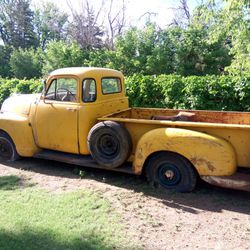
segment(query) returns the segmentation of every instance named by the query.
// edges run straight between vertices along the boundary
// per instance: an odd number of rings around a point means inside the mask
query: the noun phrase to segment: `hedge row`
[[[33,93],[37,93],[41,92],[43,87],[41,81],[39,80],[33,80],[35,79],[28,80],[10,79],[6,79],[0,78],[0,105],[2,105],[3,101],[13,93],[26,93],[24,94]]]
[[[194,76],[184,77],[176,75],[142,76],[144,75],[136,74],[126,78],[126,85],[127,93],[131,106],[146,107],[182,108],[191,109],[229,110],[242,111],[250,111],[250,77],[214,76]],[[42,91],[42,85],[40,80],[30,80],[4,79],[0,78],[0,104],[12,93],[38,93]]]
[[[176,75],[142,76],[142,75],[136,74],[126,79],[126,83],[127,93],[131,106],[154,107],[193,109],[223,110],[246,111],[250,111],[250,75],[247,77],[219,76],[192,76],[184,77]]]

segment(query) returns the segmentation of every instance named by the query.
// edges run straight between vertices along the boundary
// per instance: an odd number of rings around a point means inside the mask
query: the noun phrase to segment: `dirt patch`
[[[74,166],[65,164],[33,159],[23,159],[14,163],[9,163],[3,162],[0,166],[0,176],[15,175],[21,178],[22,186],[31,183],[39,187],[44,188],[51,192],[67,192],[82,189],[86,189],[97,192],[111,203],[112,209],[121,215],[122,221],[129,236],[133,238],[135,242],[140,244],[143,249],[216,249],[250,249],[250,193],[224,189],[211,186],[210,185],[200,184],[193,193],[185,194],[177,193],[160,189],[154,189],[146,184],[144,179],[129,175],[107,171],[81,168],[85,175],[82,179],[73,173]]]

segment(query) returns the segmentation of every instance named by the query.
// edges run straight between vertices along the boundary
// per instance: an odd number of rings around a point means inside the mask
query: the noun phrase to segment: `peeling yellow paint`
[[[142,167],[148,156],[149,156],[155,152],[162,151],[169,151],[178,153],[188,159],[195,167],[200,175],[216,175],[232,175],[236,170],[236,159],[235,152],[231,144],[225,140],[220,138],[203,133],[195,131],[178,128],[158,128],[150,131],[144,134],[139,141],[138,144],[133,164],[136,172],[142,171]]]

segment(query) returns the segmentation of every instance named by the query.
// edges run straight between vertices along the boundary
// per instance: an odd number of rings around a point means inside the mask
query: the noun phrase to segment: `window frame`
[[[97,98],[97,88],[96,79],[94,78],[88,77],[90,78],[84,78],[82,81],[82,85],[81,90],[82,94],[81,97],[81,101],[84,103],[92,103],[96,102]],[[83,92],[84,82],[86,80],[93,80],[95,84],[95,100],[93,101],[84,101],[84,90]]]
[[[79,99],[78,95],[79,91],[79,86],[78,82],[79,82],[78,78],[74,77],[75,76],[71,76],[65,75],[67,76],[55,76],[51,79],[50,80],[49,85],[46,91],[45,92],[44,97],[44,101],[54,102],[63,103],[79,103]],[[55,85],[55,89],[57,90],[57,86],[58,82],[57,84],[58,79],[74,79],[76,82],[76,96],[75,101],[69,101],[57,100],[56,97],[56,90],[54,96],[55,99],[47,99],[46,96],[50,88],[54,81],[56,81]]]
[[[109,76],[111,77],[102,77],[101,80],[101,90],[103,95],[117,94],[122,92],[122,79],[119,77],[115,77]],[[102,80],[104,79],[118,79],[120,84],[120,91],[116,92],[104,93],[103,91]]]
[[[56,101],[56,96],[57,82],[57,78],[53,78],[53,80],[52,78],[47,89],[44,95],[44,100],[51,101]],[[54,95],[54,99],[47,99],[46,96],[47,95],[49,90],[50,90],[50,88],[52,85],[55,80],[55,86]]]

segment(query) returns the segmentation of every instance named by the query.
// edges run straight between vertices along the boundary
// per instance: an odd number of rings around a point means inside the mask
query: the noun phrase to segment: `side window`
[[[83,91],[82,89],[83,97],[83,101],[86,102],[92,102],[96,101],[96,83],[94,79],[85,79],[83,82]]]
[[[45,96],[45,99],[52,100],[70,102],[74,102],[76,101],[77,91],[77,82],[75,79],[71,78],[59,78],[53,80],[48,89]]]
[[[105,94],[110,94],[117,93],[121,92],[121,80],[118,78],[102,78],[102,83],[101,81],[102,89],[102,93]]]

